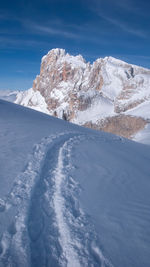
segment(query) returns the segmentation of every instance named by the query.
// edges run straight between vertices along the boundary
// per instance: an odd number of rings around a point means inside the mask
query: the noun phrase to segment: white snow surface
[[[19,92],[20,91],[15,90],[17,91],[7,90],[1,90],[0,88],[0,99],[6,100],[11,102],[15,102],[17,95]]]
[[[106,98],[101,98],[103,97],[96,99],[90,107],[84,111],[77,111],[77,115],[73,122],[78,124],[81,125],[85,123],[90,121],[93,123],[95,123],[101,119],[105,119],[106,117],[115,115],[116,114],[114,111],[114,106],[112,102]]]
[[[73,56],[67,53],[66,52],[64,49],[55,48],[55,49],[50,50],[47,55],[42,58],[42,62],[44,62],[45,61],[47,56],[52,53],[54,52],[54,54],[58,57],[60,57],[60,61],[61,63],[66,62],[70,64],[74,68],[80,68],[78,67],[86,68],[86,63],[82,56],[81,55]]]
[[[150,146],[150,124],[146,125],[144,129],[140,131],[134,136],[133,135],[133,140],[136,140],[134,141],[139,142],[145,144],[149,144]]]
[[[50,113],[47,107],[47,105],[44,98],[43,97],[40,93],[39,91],[34,91],[31,87],[30,89],[18,93],[17,96],[16,101],[15,99],[14,103],[19,103],[21,102],[23,106],[27,106],[35,110],[48,114]]]
[[[149,100],[145,101],[146,102],[142,103],[136,107],[132,109],[129,109],[131,110],[125,112],[125,114],[134,116],[141,117],[145,119],[150,119],[150,100],[148,101]]]
[[[69,267],[78,266],[141,267],[149,267],[150,257],[150,213],[149,209],[150,205],[150,146],[141,144],[110,134],[84,128],[30,109],[8,102],[0,100],[0,180],[0,267],[14,266],[33,267],[56,266]]]

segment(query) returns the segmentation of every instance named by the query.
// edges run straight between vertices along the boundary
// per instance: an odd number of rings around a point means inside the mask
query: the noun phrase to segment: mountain
[[[113,133],[129,138],[137,138],[136,134],[148,127],[150,120],[150,70],[123,62],[117,59],[111,57],[99,58],[92,64],[86,62],[81,55],[75,56],[71,56],[62,49],[53,49],[45,56],[42,59],[40,75],[38,75],[33,83],[33,87],[27,91],[19,93],[15,102],[22,105],[35,109],[80,125]]]
[[[17,93],[18,95],[19,91],[3,90],[0,90],[0,99],[6,100],[11,102],[15,102],[17,97]]]
[[[150,188],[150,146],[141,144],[111,134],[85,128],[12,103],[0,100],[0,190],[0,267],[14,266],[31,267],[44,267],[49,266],[64,267],[93,266],[124,267],[128,266],[137,267],[149,267],[150,259],[150,214],[149,210],[150,204],[149,192]]]

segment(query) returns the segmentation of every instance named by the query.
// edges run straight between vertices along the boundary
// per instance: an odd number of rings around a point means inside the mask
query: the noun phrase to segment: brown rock
[[[119,116],[110,117],[102,121],[100,121],[96,124],[94,124],[91,122],[84,124],[83,126],[94,129],[112,133],[117,135],[122,136],[126,138],[130,138],[139,131],[143,129],[144,129],[145,125],[146,127],[147,121],[142,118],[138,117],[128,116],[123,115],[119,115]]]

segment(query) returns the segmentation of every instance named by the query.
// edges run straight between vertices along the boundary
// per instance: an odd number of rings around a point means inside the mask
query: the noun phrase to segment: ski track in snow
[[[34,151],[24,171],[17,177],[11,192],[5,200],[1,200],[4,207],[4,211],[8,214],[15,210],[16,215],[9,228],[2,235],[0,247],[0,266],[20,266],[24,267],[33,266],[39,267],[50,266],[74,267],[83,266],[113,266],[103,254],[98,238],[89,217],[84,213],[79,204],[78,195],[81,189],[79,185],[70,174],[74,169],[71,162],[72,148],[78,143],[87,138],[85,135],[73,132],[71,133],[67,132],[61,134],[55,135],[42,139],[41,143],[34,146]]]
[[[61,187],[62,187],[63,180],[65,180],[65,176],[63,173],[63,167],[64,169],[63,162],[63,151],[66,147],[67,143],[63,143],[65,144],[60,148],[58,158],[58,163],[56,168],[54,172],[55,190],[53,197],[53,203],[56,216],[56,219],[60,236],[60,243],[63,250],[63,254],[67,261],[67,266],[77,267],[81,265],[80,264],[78,258],[74,249],[73,246],[69,230],[66,222],[65,221],[64,214],[65,200],[63,196],[61,191],[62,191]]]

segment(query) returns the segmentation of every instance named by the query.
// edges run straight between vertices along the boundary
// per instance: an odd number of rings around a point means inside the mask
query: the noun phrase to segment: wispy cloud
[[[16,37],[17,38],[13,38],[10,36],[6,37],[0,37],[0,48],[6,49],[7,47],[12,48],[23,49],[29,47],[41,47],[47,45],[48,47],[49,43],[47,42],[41,41],[30,39],[21,40],[20,38]]]
[[[134,5],[136,4],[131,0],[114,0],[116,1],[108,0],[102,1],[92,0],[94,1],[94,5],[89,5],[90,10],[97,16],[119,29],[126,33],[142,38],[148,38],[149,36],[149,32],[144,29],[141,29],[137,27],[137,21],[138,23],[140,19],[140,15],[143,16],[143,14],[138,5]],[[126,20],[122,18],[122,14],[126,19]],[[136,24],[130,22],[132,22],[132,21],[136,22]]]
[[[59,29],[54,26],[53,27],[50,25],[44,26],[46,25],[40,25],[33,22],[30,22],[29,25],[25,24],[27,25],[25,26],[30,26],[30,30],[34,31],[35,32],[36,30],[36,33],[43,34],[53,35],[57,35],[61,36],[60,35],[67,38],[75,39],[79,37],[80,36],[76,34],[71,32],[64,29]]]
[[[23,26],[28,30],[28,34],[30,32],[31,34],[39,36],[44,35],[48,37],[49,36],[57,36],[65,38],[74,40],[75,41],[80,41],[84,42],[85,41],[94,43],[98,43],[103,44],[101,43],[106,43],[106,40],[103,40],[102,35],[100,39],[95,36],[95,31],[93,35],[93,27],[92,29],[91,25],[85,24],[80,25],[72,24],[66,24],[62,21],[59,19],[53,19],[55,20],[48,21],[47,24],[40,24],[35,21],[23,20],[22,21]]]
[[[118,19],[116,19],[102,15],[103,14],[99,14],[99,16],[113,25],[128,33],[142,38],[146,38],[147,36],[147,34],[145,32],[131,27],[131,25],[127,25],[127,24]]]
[[[21,33],[25,34],[27,33],[26,30],[28,31],[28,34],[41,35],[56,35],[61,36],[67,38],[74,39],[79,38],[79,34],[75,33],[76,31],[71,28],[69,28],[69,25],[65,25],[59,18],[56,18],[47,22],[46,24],[42,23],[39,23],[35,20],[30,19],[25,17],[21,17],[16,15],[14,16],[6,16],[6,14],[4,14],[0,13],[0,20],[8,20],[12,22],[16,22],[20,24],[21,27],[20,26],[19,30],[17,26],[17,33],[16,30],[5,29],[0,30],[0,33],[3,34],[10,34],[10,35],[18,33],[18,34]]]
[[[94,10],[99,17],[108,22],[112,25],[119,29],[120,29],[125,32],[141,38],[147,38],[148,36],[147,32],[142,30],[138,29],[132,27],[130,23],[130,25],[118,18],[114,18],[110,16],[108,16],[101,12],[96,10]]]
[[[142,15],[143,17],[142,2],[138,1],[135,2],[134,0],[114,0],[116,1],[108,0],[104,0],[106,1],[101,0],[97,1],[98,0],[92,0],[92,6],[90,0],[86,0],[89,1],[89,7],[90,7],[92,11],[94,6],[98,10],[103,10],[104,12],[103,8],[104,6],[108,8],[109,10],[112,6],[115,10],[117,8],[123,11],[124,12],[134,15]]]
[[[143,11],[142,6],[143,8],[143,3],[140,1],[136,1],[136,2],[132,0],[115,0],[115,5],[122,9],[122,10],[127,12],[133,15],[144,16],[146,17],[148,15],[144,12]],[[108,1],[112,1],[110,0],[105,0]]]

